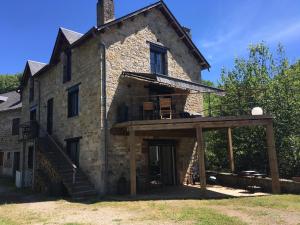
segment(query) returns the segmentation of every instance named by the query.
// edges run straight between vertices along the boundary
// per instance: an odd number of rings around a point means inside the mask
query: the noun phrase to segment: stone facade
[[[1,175],[8,176],[13,176],[14,174],[13,168],[14,158],[15,152],[20,152],[21,148],[20,147],[19,139],[19,135],[12,135],[12,124],[13,119],[16,119],[21,117],[21,108],[17,109],[0,112],[0,152],[3,152],[3,164],[2,168],[0,165],[0,177]]]
[[[123,71],[150,73],[150,46],[149,42],[157,44],[168,48],[167,56],[168,72],[169,76],[185,80],[199,82],[201,68],[199,64],[189,51],[185,44],[179,38],[174,29],[168,26],[168,22],[162,14],[157,10],[152,10],[147,16],[141,15],[136,17],[134,21],[130,21],[126,23],[121,27],[116,26],[111,28],[108,32],[104,33],[101,38],[107,47],[107,94],[108,124],[109,128],[116,123],[118,106],[124,103],[131,106],[137,104],[141,104],[139,99],[132,99],[132,96],[147,96],[149,92],[144,83],[126,80],[120,77]],[[110,190],[115,192],[117,188],[116,185],[121,177],[125,175],[129,181],[129,154],[126,137],[112,136],[111,134],[108,141],[108,177]],[[195,145],[195,140],[190,138],[180,139],[177,138],[178,142],[177,150],[178,154],[177,166],[180,183],[184,180],[188,166],[186,159],[190,158]],[[189,96],[185,101],[184,107],[187,111],[202,112],[203,101],[201,93]],[[145,164],[142,166],[142,161],[138,162],[138,170],[143,170],[142,167],[147,166],[147,157],[143,154],[139,157]],[[159,137],[147,137],[154,139],[159,139]],[[142,142],[140,142],[138,148],[139,150]],[[133,110],[129,108],[129,111]]]
[[[119,25],[114,25],[102,33],[97,34],[72,50],[72,80],[63,84],[63,60],[60,60],[48,70],[34,77],[35,87],[35,99],[29,103],[29,92],[28,81],[22,90],[23,98],[22,121],[25,122],[29,120],[31,109],[37,108],[37,119],[44,131],[47,125],[47,101],[53,97],[54,103],[53,135],[58,142],[65,147],[65,139],[80,137],[80,154],[79,159],[81,168],[87,175],[100,193],[104,193],[106,184],[108,192],[116,193],[118,181],[122,176],[129,180],[129,153],[127,141],[127,137],[110,135],[110,128],[117,122],[118,108],[121,104],[134,105],[140,104],[140,100],[131,98],[137,95],[147,96],[149,92],[144,83],[125,79],[121,77],[123,71],[150,73],[150,42],[163,46],[168,48],[167,56],[168,72],[169,76],[189,81],[200,82],[201,65],[193,55],[158,9],[154,9],[145,14],[141,14]],[[170,138],[178,142],[176,147],[177,157],[176,162],[178,182],[183,183],[188,170],[190,160],[195,150],[195,140],[191,138]],[[103,80],[101,76],[104,72],[101,68],[101,58],[100,43],[105,44],[106,56],[106,78],[107,138],[107,142],[105,147],[104,121],[101,109]],[[147,176],[148,156],[146,139],[161,139],[153,136],[140,138],[137,144],[140,150],[137,155],[138,174]],[[67,112],[68,98],[68,89],[75,85],[79,85],[79,115],[73,118],[68,118]],[[203,99],[201,94],[194,94],[183,98],[181,107],[188,111],[201,112],[203,107]],[[108,179],[105,183],[105,166],[107,162]],[[129,112],[133,112],[134,108],[129,108]],[[106,153],[107,149],[107,159],[105,160]]]

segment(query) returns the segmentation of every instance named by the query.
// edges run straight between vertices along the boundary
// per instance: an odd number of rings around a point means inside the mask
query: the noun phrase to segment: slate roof
[[[49,69],[55,64],[55,60],[58,56],[63,44],[65,38],[70,46],[70,48],[74,48],[82,44],[86,40],[94,37],[96,32],[104,32],[112,26],[122,23],[134,17],[144,13],[145,15],[151,10],[155,8],[161,11],[166,18],[169,22],[170,26],[172,26],[182,41],[186,44],[190,51],[199,61],[203,69],[209,69],[210,65],[200,51],[196,46],[189,35],[185,30],[179,23],[175,17],[164,2],[161,0],[157,2],[140,9],[129,14],[109,22],[99,27],[92,27],[89,31],[84,34],[79,33],[65,28],[59,28],[59,30],[53,51],[50,60],[49,64],[46,65],[35,75],[38,76],[43,73]]]
[[[73,44],[76,41],[80,39],[83,35],[83,34],[77,32],[64,28],[61,27],[60,29],[61,31],[62,32],[69,43],[69,44]]]
[[[0,101],[0,112],[12,110],[21,108],[22,107],[22,103],[20,99],[20,94],[15,91],[10,92],[1,94],[0,95],[0,96],[8,98],[7,99],[5,102]]]
[[[30,60],[27,61],[31,74],[32,74],[32,77],[34,75],[42,69],[46,64],[44,63],[39,62]]]
[[[161,74],[143,73],[129,72],[125,71],[121,74],[125,77],[145,81],[151,83],[180,89],[185,90],[194,91],[202,93],[215,93],[221,96],[225,94],[224,90],[217,88],[190,81],[188,81],[180,79],[170,76],[163,75]]]

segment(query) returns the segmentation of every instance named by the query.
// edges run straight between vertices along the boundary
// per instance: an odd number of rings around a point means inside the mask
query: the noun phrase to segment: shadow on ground
[[[202,190],[197,186],[177,186],[167,187],[152,189],[147,192],[141,193],[134,197],[128,195],[122,196],[111,196],[101,197],[90,199],[85,199],[81,201],[74,201],[69,198],[57,197],[49,197],[45,195],[35,193],[29,189],[21,190],[15,188],[13,183],[10,179],[4,178],[0,178],[0,205],[5,204],[13,204],[32,203],[50,201],[65,200],[70,202],[86,204],[93,204],[99,202],[113,202],[136,201],[145,201],[168,200],[198,200],[221,199],[226,199],[240,197],[256,197],[260,195],[247,193],[242,190],[235,189],[218,186],[209,186],[207,190]]]

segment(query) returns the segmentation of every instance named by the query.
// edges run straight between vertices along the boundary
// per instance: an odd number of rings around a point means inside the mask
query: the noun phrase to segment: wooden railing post
[[[130,128],[129,131],[129,137],[128,142],[130,153],[130,186],[131,196],[136,196],[136,150],[135,145],[136,147],[136,141],[135,132],[133,128]]]
[[[206,177],[205,160],[205,151],[204,144],[203,131],[202,127],[198,127],[196,128],[197,138],[198,155],[199,167],[199,171],[200,181],[201,189],[205,190],[206,188]]]
[[[270,170],[272,181],[272,192],[275,194],[280,194],[281,192],[279,177],[278,165],[276,152],[275,145],[274,135],[273,128],[273,122],[269,122],[266,127],[267,145],[269,161]]]
[[[235,171],[234,159],[233,150],[232,134],[232,130],[231,128],[227,128],[227,136],[228,144],[227,142],[228,146],[228,159],[231,172],[234,173]]]

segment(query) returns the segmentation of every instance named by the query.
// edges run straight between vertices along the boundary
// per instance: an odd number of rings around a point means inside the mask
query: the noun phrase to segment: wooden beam
[[[272,181],[272,192],[275,194],[280,194],[281,192],[279,177],[278,165],[276,152],[275,145],[274,135],[273,128],[273,121],[272,123],[268,123],[266,127],[267,145],[269,161],[270,170]]]
[[[233,174],[235,171],[234,159],[233,150],[232,134],[232,130],[231,128],[227,128],[227,133],[228,153],[228,157],[230,169]]]
[[[199,122],[195,122],[177,123],[173,123],[171,120],[169,124],[165,124],[139,125],[133,125],[135,130],[139,131],[156,130],[163,130],[190,129],[194,129],[199,126],[200,126],[204,129],[219,128],[236,127],[253,126],[265,126],[267,123],[267,121],[261,120],[246,120],[244,121],[219,121]]]
[[[131,196],[136,196],[136,143],[136,138],[134,130],[131,128],[129,131],[128,143],[130,152],[130,186]]]
[[[197,136],[197,142],[198,154],[199,168],[199,172],[201,189],[205,190],[206,188],[206,177],[205,160],[205,149],[204,144],[203,131],[202,127],[198,127],[196,128]]]
[[[144,131],[138,131],[136,132],[136,136],[142,136],[161,137],[188,137],[195,138],[196,136],[196,134],[195,129],[188,129],[186,130],[174,130],[162,131],[158,130]]]

